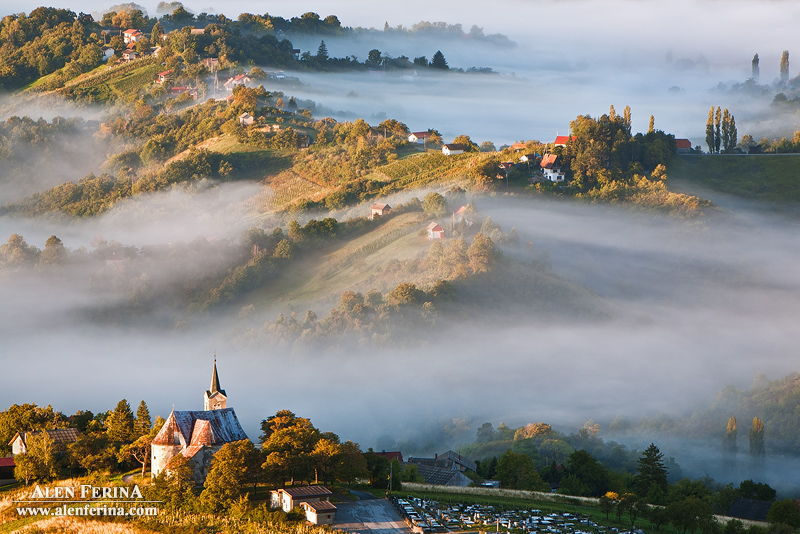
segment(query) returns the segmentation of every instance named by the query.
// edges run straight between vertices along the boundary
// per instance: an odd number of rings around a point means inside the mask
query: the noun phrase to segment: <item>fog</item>
[[[480,210],[533,245],[504,251],[521,262],[544,257],[554,274],[591,290],[607,311],[596,320],[557,315],[548,320],[522,314],[497,314],[486,321],[441,319],[441,336],[407,347],[364,348],[345,355],[334,351],[242,348],[236,311],[194,315],[165,306],[154,309],[154,320],[128,324],[90,320],[86,311],[127,299],[125,289],[96,285],[108,271],[67,270],[52,276],[41,272],[0,274],[0,351],[7,369],[0,394],[0,408],[25,401],[51,405],[66,413],[109,410],[124,396],[132,405],[145,398],[153,415],[200,408],[216,351],[221,382],[249,437],[258,439],[260,420],[287,408],[365,448],[405,440],[453,445],[471,440],[482,421],[518,426],[542,420],[571,433],[591,418],[606,425],[616,416],[635,418],[708,406],[718,390],[728,384],[747,388],[759,371],[774,379],[797,370],[800,301],[798,220],[766,213],[744,202],[697,220],[679,220],[612,207],[501,197],[476,199]],[[711,105],[727,107],[735,114],[740,135],[788,135],[800,126],[797,117],[765,121],[763,112],[771,101],[717,91],[717,84],[746,81],[754,52],[761,57],[761,84],[777,79],[780,52],[794,46],[800,5],[790,2],[702,2],[504,1],[492,4],[406,2],[401,4],[307,2],[302,6],[282,0],[269,4],[270,14],[292,17],[307,11],[338,15],[344,25],[373,27],[442,20],[509,36],[515,47],[431,38],[416,42],[376,32],[355,40],[326,39],[331,56],[357,55],[363,61],[372,47],[392,56],[431,56],[440,49],[452,68],[491,67],[497,75],[420,73],[415,77],[293,72],[303,85],[286,93],[317,102],[317,114],[349,119],[362,116],[374,124],[388,117],[403,121],[414,131],[436,127],[448,141],[459,133],[501,144],[524,139],[550,140],[580,114],[598,115],[631,105],[634,131],[646,131],[651,113],[658,128],[704,146],[706,116]],[[98,237],[137,248],[203,239],[234,240],[249,226],[280,224],[283,218],[254,218],[247,202],[262,189],[255,185],[205,183],[118,203],[108,214],[89,220],[0,218],[0,242],[16,232],[41,249],[49,235],[58,235],[69,249],[90,248]],[[178,291],[184,275],[202,268],[204,257],[193,264],[166,261],[155,284]],[[78,114],[95,119],[94,110],[31,107],[2,112],[46,116]],[[665,451],[686,466],[702,465],[702,450],[692,459],[680,444],[666,444]],[[225,15],[264,11],[264,3],[233,1],[225,4]],[[102,9],[105,4],[57,2],[49,4],[84,12]],[[40,3],[10,0],[4,12],[29,11]],[[294,39],[297,46],[315,53],[319,39]],[[264,316],[285,312],[280,301],[265,305]],[[85,160],[74,169],[76,181],[89,171]],[[185,2],[194,11],[212,11],[201,2]],[[23,193],[3,191],[3,203]],[[156,3],[142,3],[153,15]]]

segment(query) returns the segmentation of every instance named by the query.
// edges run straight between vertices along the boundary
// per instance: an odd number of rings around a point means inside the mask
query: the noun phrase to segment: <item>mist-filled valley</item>
[[[0,27],[0,204],[0,359],[5,367],[0,409],[31,402],[63,413],[65,426],[93,411],[95,440],[113,424],[116,403],[146,401],[153,416],[200,409],[213,372],[250,441],[268,441],[266,420],[284,409],[366,449],[429,457],[450,449],[489,466],[507,451],[527,454],[540,472],[571,469],[571,453],[587,450],[633,492],[638,456],[653,442],[664,455],[672,485],[685,476],[720,493],[748,479],[772,486],[780,499],[800,496],[799,376],[800,232],[800,75],[788,64],[799,7],[785,2],[726,4],[689,0],[674,3],[506,0],[494,6],[409,3],[402,7],[354,2],[257,5],[235,0],[223,6],[125,5],[63,5],[67,12],[14,1],[5,11],[30,11],[1,21]],[[596,497],[617,488],[609,488],[560,493]],[[119,472],[135,461],[110,459]]]

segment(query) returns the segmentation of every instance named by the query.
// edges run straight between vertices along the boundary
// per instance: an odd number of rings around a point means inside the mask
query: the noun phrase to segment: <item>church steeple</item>
[[[222,391],[220,387],[219,382],[218,374],[216,364],[216,358],[214,358],[214,363],[212,379],[210,389],[211,394]]]
[[[219,380],[216,363],[216,356],[214,362],[212,378],[210,388],[204,395],[204,409],[205,411],[220,409],[225,409],[227,404],[227,398],[225,390],[220,388]]]

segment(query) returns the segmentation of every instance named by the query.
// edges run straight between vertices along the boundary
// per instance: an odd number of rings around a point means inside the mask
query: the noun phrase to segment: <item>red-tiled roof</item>
[[[428,138],[430,137],[430,132],[426,131],[422,132],[412,132],[411,135],[412,135],[419,139]]]
[[[402,463],[403,459],[402,453],[398,451],[394,452],[389,452],[384,451],[380,452],[375,452],[376,455],[388,458],[390,460],[395,460]]]
[[[569,141],[573,141],[577,139],[577,137],[575,136],[557,136],[555,141],[554,144],[559,145],[566,145]]]
[[[676,139],[676,147],[680,149],[691,149],[692,147],[691,141],[687,139]]]
[[[545,154],[542,159],[540,166],[545,169],[553,169],[556,165],[558,154]]]
[[[4,458],[0,458],[0,467],[15,467],[15,463],[13,457],[2,457]]]

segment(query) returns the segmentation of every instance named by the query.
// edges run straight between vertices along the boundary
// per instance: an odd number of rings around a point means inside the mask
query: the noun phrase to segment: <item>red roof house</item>
[[[555,147],[556,146],[566,146],[567,142],[574,141],[578,138],[575,136],[557,136],[554,142]]]

